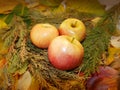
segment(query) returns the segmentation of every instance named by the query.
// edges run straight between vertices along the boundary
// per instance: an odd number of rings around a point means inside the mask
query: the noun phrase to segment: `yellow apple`
[[[69,18],[65,20],[60,24],[59,29],[60,36],[61,35],[66,35],[71,36],[75,38],[79,41],[81,41],[85,38],[86,34],[86,28],[84,24],[81,20],[74,18]]]
[[[42,24],[44,23],[40,23],[35,25],[34,25],[30,32],[30,38],[33,44],[38,47],[41,48],[48,48],[49,45],[52,40],[59,35],[59,33],[56,27],[50,24],[46,23]]]

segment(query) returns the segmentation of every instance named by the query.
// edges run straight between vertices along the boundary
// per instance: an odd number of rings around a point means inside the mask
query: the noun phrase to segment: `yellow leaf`
[[[91,20],[93,25],[95,26],[101,19],[101,17],[95,17],[95,18]]]
[[[39,0],[39,3],[47,6],[54,7],[59,6],[59,4],[64,0]]]
[[[105,10],[104,6],[100,4],[97,0],[67,0],[66,5],[67,7],[72,9],[77,10],[80,12],[89,13],[98,15],[102,16],[101,15],[105,14]]]
[[[0,0],[0,14],[7,14],[11,12],[14,8],[16,5],[20,3],[25,4],[25,0]]]
[[[8,50],[8,48],[4,46],[4,42],[1,38],[0,36],[0,58],[3,58],[4,55],[7,54]]]
[[[4,55],[7,54],[8,50],[8,48],[3,46],[1,47],[0,48],[0,55]]]
[[[108,47],[108,52],[109,56],[108,56],[106,61],[106,65],[110,65],[114,60],[115,54],[119,54],[118,53],[120,54],[120,48],[110,47],[112,46]]]
[[[53,15],[63,15],[61,14],[65,13],[66,9],[63,4],[60,4],[59,7],[55,8],[52,12]]]
[[[41,5],[38,6],[33,8],[35,9],[35,10],[39,12],[43,15],[46,16],[51,15],[51,9],[47,6],[39,4]]]
[[[40,86],[39,85],[38,80],[36,80],[33,78],[32,77],[32,81],[30,86],[28,90],[39,90]]]
[[[2,20],[0,20],[0,31],[1,33],[1,29],[8,28],[8,25]]]

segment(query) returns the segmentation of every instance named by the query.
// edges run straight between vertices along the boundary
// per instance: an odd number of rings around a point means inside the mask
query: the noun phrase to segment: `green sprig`
[[[102,54],[106,52],[109,44],[110,38],[112,34],[112,32],[113,34],[115,30],[115,26],[113,22],[110,17],[106,17],[106,15],[104,19],[104,16],[92,30],[91,28],[91,30],[87,36],[86,37],[85,42],[84,40],[83,44],[84,47],[85,53],[82,66],[80,66],[80,70],[85,73],[85,76],[90,76],[92,73],[96,72],[98,67],[99,67],[102,60]]]

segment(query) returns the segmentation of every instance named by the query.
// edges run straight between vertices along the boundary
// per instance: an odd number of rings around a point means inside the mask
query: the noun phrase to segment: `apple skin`
[[[59,35],[59,33],[56,27],[50,24],[46,23],[42,24],[44,23],[40,23],[35,25],[34,25],[30,32],[30,36],[32,43],[36,46],[40,48],[48,48],[49,45],[52,40]]]
[[[70,70],[75,68],[81,64],[84,54],[84,49],[82,45],[79,41],[72,37],[66,35],[62,35],[57,37],[54,39],[53,39],[48,48],[48,56],[49,60],[53,66],[57,68],[57,69],[64,70]]]
[[[79,41],[81,41],[85,38],[86,34],[86,28],[84,24],[81,20],[74,18],[69,18],[65,20],[60,24],[59,29],[60,36],[61,35],[67,35],[71,36],[75,38]]]

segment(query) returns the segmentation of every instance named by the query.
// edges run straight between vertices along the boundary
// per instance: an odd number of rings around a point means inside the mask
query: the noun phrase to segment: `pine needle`
[[[113,34],[115,30],[115,26],[113,22],[110,17],[111,16],[107,17],[105,15],[102,20],[98,22],[98,25],[97,25],[92,29],[91,30],[87,36],[86,37],[85,42],[84,40],[83,45],[85,50],[85,54],[82,66],[80,66],[80,69],[83,73],[84,71],[85,76],[89,76],[93,73],[96,72],[98,67],[99,67],[102,60],[102,54],[106,52],[109,44],[110,38],[112,34],[112,32]]]

